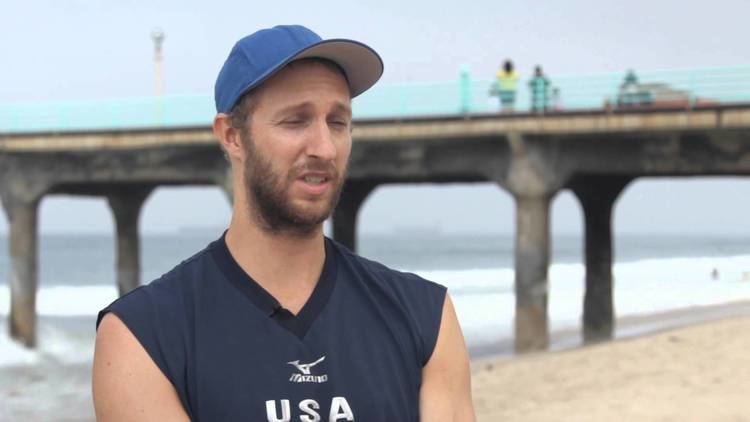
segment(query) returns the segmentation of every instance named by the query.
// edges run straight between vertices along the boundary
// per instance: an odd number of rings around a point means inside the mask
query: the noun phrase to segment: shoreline
[[[615,319],[615,333],[612,339],[602,343],[624,339],[651,335],[680,328],[738,316],[750,316],[750,300],[739,300],[726,303],[679,308],[651,313],[628,315]],[[513,352],[514,347],[513,338],[507,338],[493,342],[469,346],[469,351],[472,363],[488,360],[509,359],[521,357]],[[541,353],[588,347],[582,343],[581,327],[573,327],[550,332],[550,345],[548,350],[535,353]]]

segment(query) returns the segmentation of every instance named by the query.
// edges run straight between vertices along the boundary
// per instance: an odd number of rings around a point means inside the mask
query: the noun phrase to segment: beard
[[[332,213],[338,203],[346,173],[346,169],[340,174],[333,162],[316,159],[309,159],[292,167],[286,176],[274,170],[271,160],[259,153],[250,137],[243,136],[242,142],[245,147],[247,159],[243,172],[250,213],[263,230],[273,233],[287,233],[300,236],[312,235],[319,227]],[[328,174],[333,185],[333,192],[323,207],[307,207],[295,205],[292,200],[289,193],[290,187],[301,174],[308,171],[323,172]]]

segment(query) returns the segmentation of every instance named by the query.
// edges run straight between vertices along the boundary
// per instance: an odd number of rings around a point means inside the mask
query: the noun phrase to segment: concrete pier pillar
[[[549,215],[550,195],[535,195],[533,196],[516,196],[516,211],[515,276],[515,297],[516,301],[515,318],[515,352],[520,353],[543,350],[548,347],[548,321],[547,312],[548,290],[548,271],[550,251]]]
[[[36,295],[38,288],[38,206],[41,199],[30,199],[10,198],[4,195],[3,202],[9,222],[9,240],[10,262],[9,282],[11,293],[11,300],[9,324],[10,336],[29,348],[36,347]]]
[[[145,201],[154,188],[150,187],[131,187],[115,189],[106,196],[114,217],[116,225],[116,247],[117,251],[116,268],[117,285],[120,296],[134,289],[140,285],[140,242],[138,226],[140,212]]]
[[[369,181],[350,180],[345,183],[337,206],[334,211],[332,219],[333,227],[333,238],[340,243],[355,251],[357,246],[356,231],[358,212],[367,196],[377,187],[377,183]]]
[[[557,145],[554,141],[532,137],[524,137],[517,133],[511,133],[506,137],[511,153],[511,158],[504,175],[502,173],[493,178],[513,195],[516,205],[515,276],[515,353],[522,353],[545,350],[549,343],[547,305],[548,301],[548,268],[550,261],[551,238],[550,233],[550,203],[561,187],[561,181],[567,178],[564,168],[560,166]]]
[[[585,278],[585,291],[583,309],[583,338],[585,343],[592,343],[612,339],[614,332],[613,277],[612,271],[613,257],[612,232],[612,210],[616,199],[631,180],[629,177],[613,176],[587,176],[576,178],[571,184],[571,188],[581,203],[585,221],[585,244],[584,248],[586,273]]]

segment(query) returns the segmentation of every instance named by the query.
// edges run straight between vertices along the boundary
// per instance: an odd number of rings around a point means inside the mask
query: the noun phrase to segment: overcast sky
[[[666,0],[594,1],[499,1],[449,2],[410,0],[283,2],[224,1],[48,0],[6,0],[0,3],[0,103],[147,96],[153,92],[153,48],[149,33],[158,26],[167,34],[164,46],[165,94],[211,94],[217,72],[235,40],[260,28],[283,23],[302,23],[325,37],[346,37],[365,41],[383,56],[387,68],[381,83],[454,80],[462,64],[468,64],[476,79],[489,78],[503,58],[512,57],[523,76],[540,63],[550,75],[619,72],[629,68],[645,70],[750,65],[747,18],[750,14],[749,0],[718,0],[707,3]],[[621,199],[614,216],[617,232],[723,233],[750,234],[750,178],[641,180],[630,186]],[[496,186],[473,185],[383,187],[370,196],[361,213],[361,231],[386,232],[406,227],[439,228],[444,231],[513,232],[514,208],[511,197]],[[225,226],[229,217],[229,205],[219,189],[197,188],[159,189],[148,201],[141,219],[144,232],[176,230],[181,227]],[[40,216],[41,232],[112,232],[112,218],[103,200],[53,196],[43,200]],[[581,231],[581,213],[572,195],[563,192],[554,202],[553,231],[571,233]],[[0,219],[0,233],[8,231],[4,215]]]

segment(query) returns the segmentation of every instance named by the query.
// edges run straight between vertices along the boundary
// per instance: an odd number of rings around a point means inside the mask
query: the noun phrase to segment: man
[[[541,66],[537,65],[535,67],[533,76],[529,82],[529,85],[531,93],[531,111],[537,113],[542,113],[548,110],[549,91],[551,83],[542,70]]]
[[[224,236],[159,279],[120,298],[100,313],[94,362],[93,389],[96,414],[99,421],[427,421],[473,421],[468,357],[451,301],[441,286],[359,257],[323,235],[322,224],[334,208],[344,180],[351,144],[351,98],[372,86],[383,72],[379,55],[362,43],[346,40],[324,40],[302,26],[279,26],[253,34],[237,42],[218,76],[215,92],[217,112],[212,128],[231,163],[234,193],[233,218]]]

